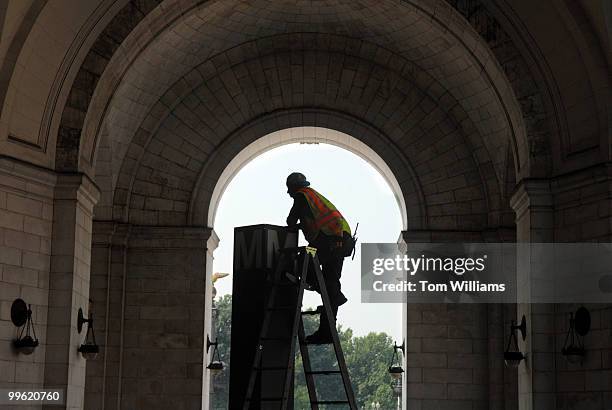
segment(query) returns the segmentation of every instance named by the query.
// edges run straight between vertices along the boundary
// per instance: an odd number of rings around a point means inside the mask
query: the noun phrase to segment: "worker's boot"
[[[313,344],[332,344],[332,337],[329,324],[327,315],[323,306],[318,306],[317,309],[320,314],[320,322],[318,330],[311,335],[306,338],[306,343]],[[332,325],[335,326],[336,316],[337,316],[338,306],[332,304],[332,312],[334,317]]]
[[[332,337],[330,331],[319,328],[319,329],[312,334],[306,337],[305,341],[309,344],[332,344]]]

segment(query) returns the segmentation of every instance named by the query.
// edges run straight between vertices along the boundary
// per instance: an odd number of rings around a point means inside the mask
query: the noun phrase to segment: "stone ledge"
[[[47,200],[53,197],[53,189],[57,182],[57,174],[52,170],[36,165],[8,156],[0,154],[0,184],[3,190],[16,192],[21,194],[26,193],[31,196]]]

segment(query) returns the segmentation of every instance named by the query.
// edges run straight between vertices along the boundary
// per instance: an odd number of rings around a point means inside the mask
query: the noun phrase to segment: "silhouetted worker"
[[[338,307],[348,301],[341,291],[340,280],[344,257],[352,252],[351,231],[349,225],[342,215],[329,200],[309,186],[310,184],[302,173],[293,173],[288,176],[286,183],[289,195],[295,200],[287,219],[287,226],[293,226],[300,222],[300,227],[310,246],[317,248],[317,252],[335,320],[337,315]],[[306,339],[308,343],[315,344],[331,343],[331,335],[325,310],[321,308],[321,312],[319,329]],[[314,270],[308,273],[308,282],[313,290],[320,291],[315,285]]]

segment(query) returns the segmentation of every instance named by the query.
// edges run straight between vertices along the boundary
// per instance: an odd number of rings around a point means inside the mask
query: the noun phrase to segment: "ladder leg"
[[[310,373],[312,369],[310,359],[308,348],[305,342],[305,333],[303,320],[300,314],[300,323],[298,329],[298,337],[303,365],[305,378],[310,402],[311,404],[311,410],[319,410],[317,400],[316,388],[313,375]]]
[[[306,273],[308,268],[309,256],[305,250],[302,266],[302,274],[300,278],[300,284],[298,292],[296,307],[294,317],[291,341],[290,340],[291,346],[285,383],[285,386],[281,410],[286,410],[288,403],[289,391],[292,385],[294,376],[293,370],[295,366],[295,342],[296,336],[301,328],[301,310],[305,286],[306,284]]]
[[[325,282],[317,256],[315,255],[308,258],[313,262],[316,279],[318,283],[324,310],[327,316],[327,320],[333,343],[335,353],[342,379],[347,399],[351,410],[357,410],[357,407],[351,383],[336,327],[335,319],[326,287]]]

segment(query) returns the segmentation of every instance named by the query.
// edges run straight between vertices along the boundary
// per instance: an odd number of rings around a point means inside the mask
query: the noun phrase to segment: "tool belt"
[[[344,231],[342,237],[335,237],[332,243],[332,252],[343,257],[347,257],[351,256],[355,247],[356,241],[351,235]]]

